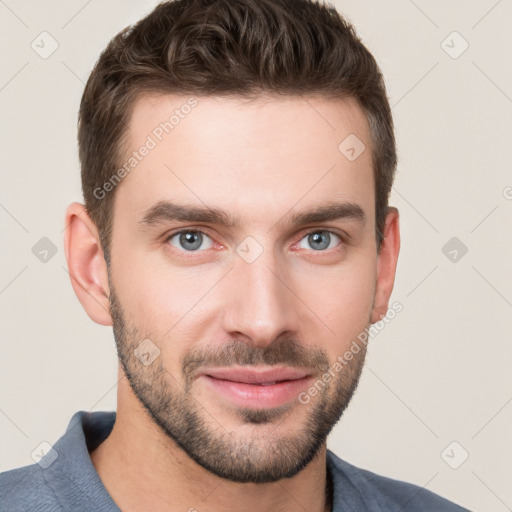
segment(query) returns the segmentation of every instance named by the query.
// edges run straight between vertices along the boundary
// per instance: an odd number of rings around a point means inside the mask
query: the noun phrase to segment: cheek
[[[178,329],[181,320],[197,299],[197,293],[186,286],[181,276],[175,274],[171,276],[159,274],[158,269],[147,267],[136,272],[129,274],[125,280],[123,294],[126,311],[139,328],[145,332],[159,338],[165,335],[169,330],[173,331]]]
[[[314,312],[323,320],[330,330],[321,329],[330,339],[326,346],[332,349],[331,355],[341,353],[369,325],[374,296],[376,273],[375,262],[361,259],[359,264],[343,266],[323,277],[315,280],[316,286],[308,288],[310,292],[304,296]]]
[[[154,341],[161,351],[167,369],[173,371],[180,360],[194,345],[201,336],[198,319],[208,303],[206,295],[223,274],[212,268],[209,272],[198,267],[180,268],[142,254],[116,262],[114,284],[125,313],[131,324],[135,326],[141,335]]]
[[[135,326],[146,335],[153,336],[162,335],[174,325],[182,314],[180,305],[183,304],[184,293],[179,277],[154,264],[148,257],[131,249],[124,251],[120,243],[116,257],[112,259],[112,278],[115,289],[126,315]]]

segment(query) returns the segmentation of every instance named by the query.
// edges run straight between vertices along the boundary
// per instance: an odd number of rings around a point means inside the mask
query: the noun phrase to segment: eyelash
[[[347,243],[348,235],[344,236],[332,230],[320,228],[316,228],[304,233],[294,245],[298,244],[305,238],[312,234],[325,232],[336,236],[340,239],[340,243],[331,249],[316,251],[312,249],[309,251],[321,254],[322,253],[331,253],[334,251],[339,251]],[[165,242],[169,243],[172,238],[184,233],[200,233],[205,235],[213,241],[212,237],[208,235],[208,233],[200,229],[192,228],[177,230],[165,236]],[[186,257],[195,257],[193,254],[207,251],[205,250],[187,251],[183,249],[178,249],[171,246],[173,250],[183,253],[188,254]]]

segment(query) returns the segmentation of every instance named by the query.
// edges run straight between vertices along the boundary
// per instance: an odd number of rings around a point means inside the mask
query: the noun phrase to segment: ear
[[[72,203],[67,208],[65,218],[65,225],[64,246],[67,263],[72,286],[79,300],[89,317],[98,324],[109,326],[113,324],[109,306],[109,292],[107,267],[99,239],[99,235],[96,226],[89,216],[84,205],[77,203]]]
[[[394,207],[389,207],[385,222],[384,237],[382,242],[377,264],[377,279],[374,303],[371,319],[371,324],[375,323],[385,316],[388,309],[389,299],[393,288],[395,277],[395,273],[400,247],[399,216],[398,210]]]

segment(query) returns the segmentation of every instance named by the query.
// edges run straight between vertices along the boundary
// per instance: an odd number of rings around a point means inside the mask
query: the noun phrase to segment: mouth
[[[223,399],[240,406],[254,408],[262,408],[277,407],[296,399],[301,391],[309,385],[313,378],[312,373],[306,370],[287,367],[260,369],[250,369],[246,367],[233,367],[235,368],[207,369],[199,375],[198,379],[206,384],[215,393],[215,397]]]

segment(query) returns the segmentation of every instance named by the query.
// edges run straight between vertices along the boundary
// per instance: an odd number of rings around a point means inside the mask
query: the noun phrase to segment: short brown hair
[[[122,161],[123,142],[135,98],[143,92],[255,98],[260,94],[315,95],[327,98],[355,97],[368,119],[372,141],[372,155],[375,189],[376,244],[380,251],[389,197],[397,162],[392,116],[382,75],[375,60],[356,34],[353,28],[331,5],[312,0],[174,0],[160,3],[152,12],[135,24],[124,29],[112,39],[100,56],[88,80],[82,97],[79,114],[78,140],[83,192],[87,211],[97,227],[106,261],[109,266],[114,191],[99,199],[94,191],[111,178]]]

